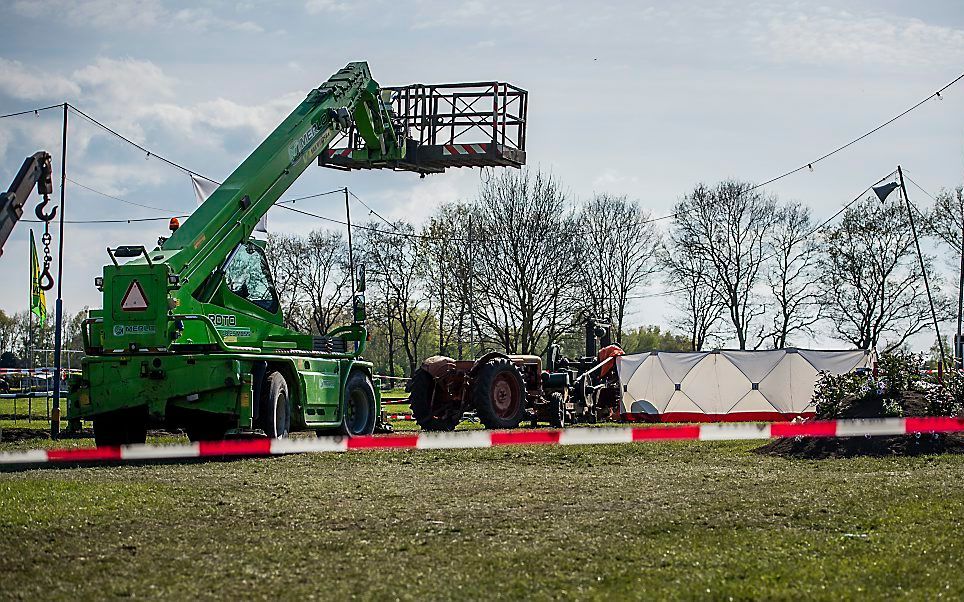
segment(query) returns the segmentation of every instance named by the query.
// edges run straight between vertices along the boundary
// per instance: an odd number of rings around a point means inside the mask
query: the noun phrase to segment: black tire
[[[345,387],[342,412],[341,434],[351,437],[371,435],[374,431],[377,416],[374,387],[368,375],[359,371],[351,372]]]
[[[454,403],[443,403],[436,390],[436,381],[428,372],[420,368],[413,375],[410,387],[409,401],[413,416],[416,422],[424,431],[453,431],[461,419],[461,407]]]
[[[288,388],[287,383],[282,373],[277,371],[270,371],[265,377],[260,401],[258,425],[269,438],[284,438],[288,436],[290,431],[290,408]]]
[[[566,414],[565,401],[562,394],[557,392],[552,394],[549,399],[548,409],[550,426],[554,428],[564,428],[566,424]]]
[[[472,394],[472,399],[480,420],[487,429],[516,429],[526,416],[526,392],[523,377],[517,366],[505,358],[495,358],[483,365],[476,376]]]
[[[147,407],[113,411],[93,417],[94,438],[96,446],[116,446],[134,444],[142,444],[146,442],[147,424]]]

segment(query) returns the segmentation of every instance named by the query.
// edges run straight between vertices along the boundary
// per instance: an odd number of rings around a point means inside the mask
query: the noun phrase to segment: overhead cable
[[[79,115],[123,141],[146,153],[148,157],[156,158],[184,172],[204,179],[210,182],[220,185],[220,182],[197,172],[162,156],[150,150],[126,137],[72,105],[68,104],[69,109]]]

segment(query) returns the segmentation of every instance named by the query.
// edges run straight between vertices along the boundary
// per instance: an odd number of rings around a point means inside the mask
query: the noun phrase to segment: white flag
[[[198,205],[203,204],[207,199],[220,185],[192,174],[191,177]],[[267,234],[267,212],[259,221],[253,230]]]

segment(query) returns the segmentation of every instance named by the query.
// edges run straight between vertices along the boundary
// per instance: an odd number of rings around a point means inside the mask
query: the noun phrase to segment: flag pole
[[[30,285],[28,288],[28,325],[26,347],[28,368],[29,372],[28,383],[30,383],[33,376],[33,353],[32,349],[33,343],[33,333],[32,328],[33,322],[32,318],[33,314],[33,298],[34,288],[37,287],[38,283],[34,270],[35,244],[32,227],[30,231],[28,254],[29,272]],[[21,376],[21,385],[24,382]]]
[[[921,270],[922,270],[922,277],[929,305],[938,346],[940,362],[938,365],[938,381],[943,383],[943,372],[946,361],[943,345],[939,329],[939,323],[930,289],[928,280],[927,269],[920,246],[912,208],[908,197],[901,166],[898,165],[897,170],[900,188],[907,208],[909,223],[911,227],[912,233]]]
[[[53,404],[51,415],[51,438],[56,439],[60,433],[60,396],[61,392],[62,316],[62,291],[63,269],[65,194],[67,150],[68,108],[66,101],[63,105],[63,121],[61,162],[62,170],[61,177],[60,200],[58,254],[57,293],[55,312],[54,381]]]

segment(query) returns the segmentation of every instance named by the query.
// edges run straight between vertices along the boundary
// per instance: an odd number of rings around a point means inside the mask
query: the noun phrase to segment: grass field
[[[866,597],[961,598],[964,594],[964,490],[964,456],[818,461],[794,461],[752,454],[753,443],[674,443],[568,448],[525,447],[451,451],[361,452],[200,463],[47,469],[0,473],[0,598],[61,599],[116,597],[188,598],[203,597],[363,599],[620,598],[845,598]],[[0,444],[0,449],[27,448],[34,443]]]

